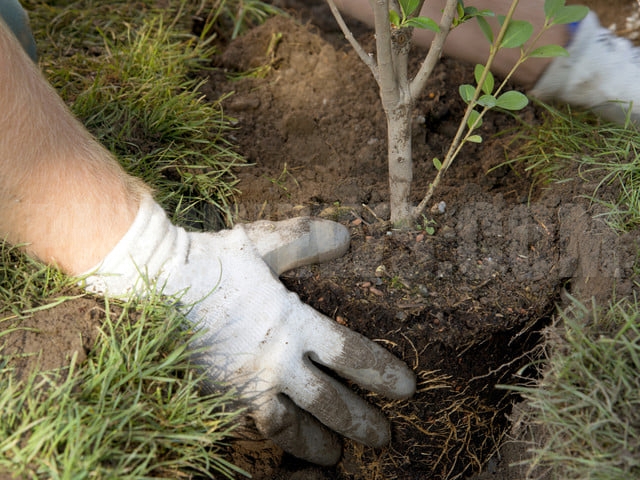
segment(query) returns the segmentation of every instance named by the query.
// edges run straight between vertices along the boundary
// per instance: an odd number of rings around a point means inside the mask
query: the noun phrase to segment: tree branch
[[[399,96],[396,80],[396,67],[394,64],[395,55],[393,55],[391,32],[391,28],[389,20],[389,0],[370,0],[374,11],[374,24],[376,35],[376,50],[379,76],[378,81],[382,103],[385,111],[397,104]]]
[[[444,44],[447,37],[456,14],[457,0],[447,0],[440,23],[440,32],[436,33],[434,38],[431,44],[427,55],[418,72],[412,81],[410,87],[411,98],[417,98],[425,87],[428,79],[440,58],[442,53]]]
[[[444,160],[434,179],[430,184],[425,195],[420,203],[413,210],[413,215],[417,217],[424,211],[434,192],[438,186],[443,175],[457,156],[466,140],[472,132],[469,130],[463,139],[463,135],[466,129],[471,112],[477,104],[477,100],[479,97],[487,74],[491,69],[494,59],[500,48],[502,41],[516,9],[518,4],[519,0],[513,0],[509,10],[495,39],[490,49],[490,54],[485,66],[483,73],[477,83],[473,98],[468,104],[455,136],[448,150]],[[480,114],[481,118],[488,109],[485,107]],[[512,68],[512,72],[516,68],[518,64]]]
[[[342,32],[345,37],[349,42],[365,65],[367,64],[377,82],[378,80],[378,67],[375,59],[363,49],[359,42],[355,38],[349,28],[346,24],[339,10],[335,4],[334,0],[327,0],[328,5]]]

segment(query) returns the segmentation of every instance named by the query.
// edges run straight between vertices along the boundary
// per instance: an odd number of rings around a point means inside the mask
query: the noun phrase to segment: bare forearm
[[[0,235],[13,244],[26,244],[27,251],[46,262],[56,264],[65,271],[74,274],[80,273],[96,265],[113,247],[128,229],[137,213],[140,193],[147,190],[142,183],[127,175],[108,152],[77,121],[24,52],[5,24],[0,19],[0,97],[3,101],[0,123]]]
[[[444,54],[470,63],[484,63],[489,56],[489,44],[476,22],[472,21],[459,26],[450,33],[444,46]],[[512,78],[524,87],[529,88],[533,86],[549,64],[550,59],[530,59],[520,66]],[[537,32],[543,25],[545,20],[542,0],[528,0],[519,2],[514,18],[530,21]],[[346,14],[373,26],[373,14],[367,0],[336,0],[337,6]],[[494,74],[506,75],[517,62],[520,55],[519,49],[502,49],[498,54],[493,65]],[[565,28],[559,26],[550,29],[541,37],[540,45],[551,44],[566,45],[569,37]],[[489,9],[498,14],[505,14],[511,2],[503,0],[477,0],[472,3],[477,9]],[[446,0],[427,0],[421,14],[439,22]],[[430,45],[434,35],[431,31],[417,28],[414,32],[414,41],[419,45],[426,47]],[[494,18],[489,20],[497,33],[498,25]]]

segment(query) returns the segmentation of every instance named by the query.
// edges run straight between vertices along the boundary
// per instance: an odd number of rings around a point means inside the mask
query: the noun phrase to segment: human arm
[[[537,41],[536,46],[558,45],[567,49],[569,55],[555,58],[529,58],[517,68],[511,78],[518,86],[524,88],[531,96],[546,102],[555,101],[590,110],[608,120],[623,124],[629,120],[636,125],[640,124],[640,52],[628,39],[617,36],[609,30],[601,26],[596,14],[592,10],[582,21],[572,25],[558,24],[546,29]],[[457,27],[450,32],[444,45],[444,55],[473,64],[485,64],[489,53],[488,43],[476,21],[469,21]],[[532,24],[534,32],[541,32],[546,20],[544,0],[519,1],[513,18],[527,21]],[[373,14],[368,0],[333,0],[344,13],[373,26]],[[520,60],[520,48],[501,48],[492,63],[492,72],[504,77]],[[511,0],[478,0],[468,3],[479,9],[487,9],[498,15],[504,15],[511,4]],[[445,0],[425,1],[421,14],[439,21]],[[433,33],[425,29],[415,29],[413,39],[418,46],[429,47],[433,38]],[[496,19],[487,17],[487,21],[497,30],[498,26]]]
[[[26,245],[27,252],[73,275],[83,276],[92,292],[119,296],[144,295],[147,287],[181,297],[180,305],[193,327],[206,329],[197,347],[205,346],[207,351],[196,359],[208,374],[207,387],[234,388],[261,431],[292,453],[325,465],[336,461],[340,453],[339,442],[330,429],[377,447],[389,440],[389,425],[380,413],[316,365],[321,364],[345,378],[397,399],[410,395],[416,386],[412,371],[378,345],[342,327],[302,303],[278,281],[277,274],[296,265],[336,257],[349,246],[345,229],[335,223],[303,219],[284,224],[256,224],[218,233],[190,233],[172,224],[144,184],[123,172],[113,157],[86,132],[24,53],[5,25],[0,22],[0,98],[8,113],[0,118],[0,233],[12,243]]]
[[[451,30],[444,45],[443,55],[474,64],[485,64],[489,54],[489,43],[476,21],[469,21]],[[513,80],[526,88],[531,88],[552,60],[545,57],[527,60],[513,75]],[[525,2],[519,2],[514,18],[528,20],[537,31],[544,25],[545,17],[542,0],[529,0]],[[339,9],[349,16],[373,26],[373,13],[368,0],[334,0]],[[520,58],[520,49],[500,49],[493,63],[493,73],[503,76],[507,74]],[[488,9],[499,15],[506,15],[511,0],[477,0],[464,3],[481,9]],[[424,4],[420,15],[440,21],[446,0],[428,0]],[[548,30],[543,37],[540,44],[551,44],[566,45],[569,39],[568,33],[561,27]],[[435,34],[427,29],[414,29],[413,42],[424,48],[428,48]],[[495,18],[488,17],[487,20],[497,33],[499,25]]]

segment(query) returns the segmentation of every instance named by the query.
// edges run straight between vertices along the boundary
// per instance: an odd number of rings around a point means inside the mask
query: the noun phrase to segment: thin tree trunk
[[[390,196],[391,218],[393,225],[399,228],[409,227],[412,219],[412,208],[410,202],[410,193],[413,176],[412,165],[411,122],[411,102],[397,106],[387,111],[388,145],[388,161]]]
[[[380,88],[380,95],[387,120],[388,161],[390,196],[391,221],[396,228],[407,228],[412,226],[415,212],[410,203],[411,184],[413,175],[412,166],[411,124],[413,101],[418,97],[440,56],[444,42],[456,12],[458,0],[447,0],[438,32],[423,65],[412,82],[408,77],[408,59],[413,29],[408,27],[392,30],[389,20],[390,5],[397,12],[401,11],[396,0],[368,0],[373,11],[376,36],[376,55],[375,60],[367,54],[349,30],[333,0],[327,0],[332,11],[345,35],[363,61],[370,69]],[[424,0],[420,0],[411,16],[419,15]]]

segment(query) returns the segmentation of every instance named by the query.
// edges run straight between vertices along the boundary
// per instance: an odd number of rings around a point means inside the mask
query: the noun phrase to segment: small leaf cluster
[[[436,33],[440,31],[439,25],[432,19],[424,16],[413,16],[421,4],[420,0],[399,0],[399,2],[401,12],[399,13],[394,10],[389,11],[389,18],[391,25],[397,28],[420,28],[430,30]]]
[[[457,17],[453,21],[452,27],[456,27],[474,18],[479,19],[483,17],[491,17],[495,16],[494,12],[490,10],[486,9],[480,10],[473,6],[465,7],[463,0],[458,0],[457,9]],[[484,19],[484,23],[488,25]]]
[[[565,0],[545,0],[544,8],[545,16],[545,24],[543,28],[545,30],[551,26],[574,23],[583,19],[589,11],[588,7],[577,5],[565,6]],[[525,43],[530,39],[533,34],[533,27],[530,22],[521,20],[511,20],[498,48],[522,48]],[[556,45],[546,45],[537,48],[526,55],[531,58],[541,58],[563,56],[568,56],[568,52],[563,47]],[[484,17],[488,15],[485,15],[476,17],[483,33],[489,42],[493,45],[495,39],[492,28]],[[497,16],[498,20],[502,26],[505,19],[504,16]]]
[[[497,108],[510,111],[518,111],[524,108],[528,104],[528,100],[526,96],[520,92],[516,91],[508,91],[500,94],[494,93],[495,80],[493,74],[482,65],[479,64],[475,66],[474,75],[477,84],[481,86],[482,95],[475,100],[475,104],[488,109]],[[459,87],[459,92],[463,100],[468,104],[474,101],[476,87],[469,84],[464,84]],[[479,128],[482,123],[482,118],[481,113],[474,109],[469,116],[467,120],[467,125],[470,131]],[[483,139],[478,135],[471,135],[466,140],[476,143],[480,143]]]
[[[483,113],[473,109],[467,119],[467,126],[470,132],[480,127],[482,123],[482,115],[488,110],[494,108],[510,111],[518,111],[524,108],[528,103],[528,99],[523,93],[516,91],[501,92],[504,83],[494,90],[495,86],[495,80],[491,72],[482,65],[476,65],[474,72],[477,87],[467,84],[461,85],[458,90],[462,98],[467,104],[483,107]],[[485,17],[490,16],[486,11],[479,12],[471,7],[464,8],[459,5],[458,12],[460,19],[471,15],[476,18],[484,35],[492,45],[492,49],[498,50],[504,48],[521,48],[521,62],[528,58],[546,58],[562,56],[568,56],[568,52],[563,47],[556,45],[545,45],[526,51],[524,46],[531,38],[534,32],[531,22],[519,20],[510,20],[501,38],[496,39],[490,26]],[[565,6],[565,0],[546,0],[544,5],[545,19],[543,31],[554,25],[568,24],[579,21],[587,15],[588,11],[587,7],[575,5]],[[483,139],[478,135],[469,135],[466,140],[479,144]],[[497,16],[500,25],[504,28],[505,16]]]

